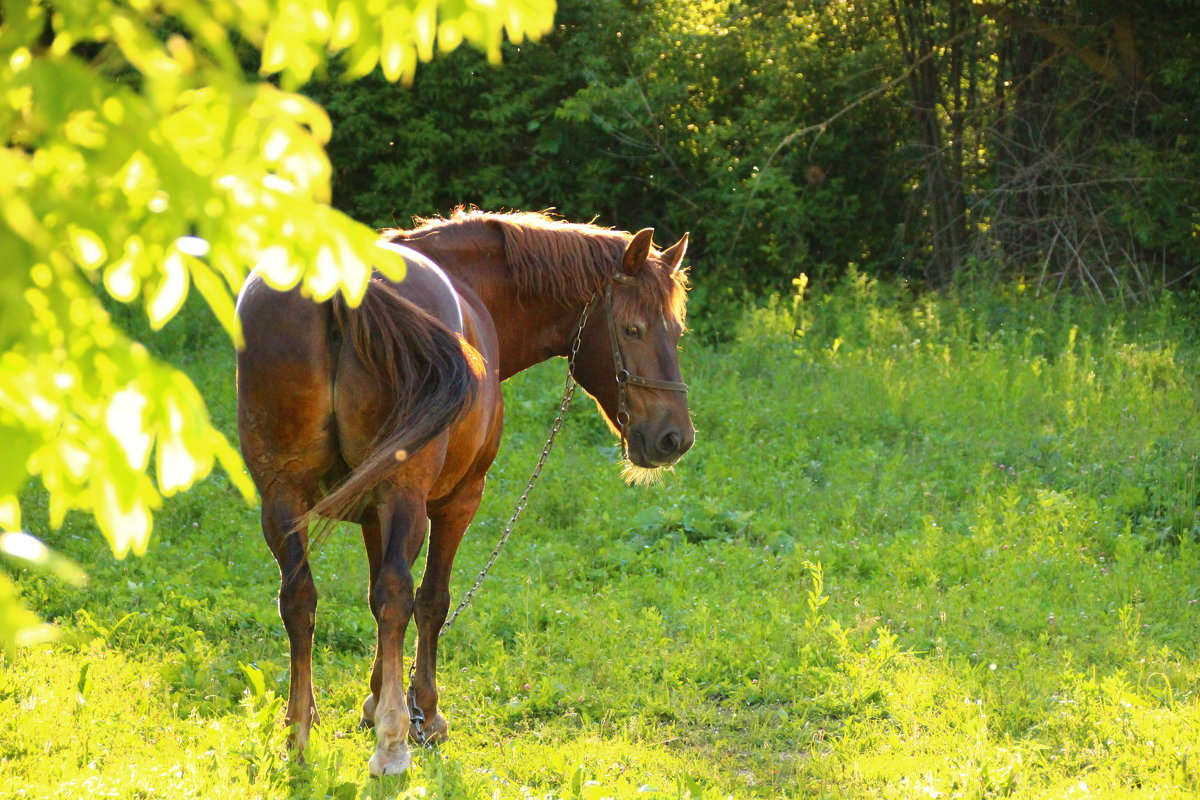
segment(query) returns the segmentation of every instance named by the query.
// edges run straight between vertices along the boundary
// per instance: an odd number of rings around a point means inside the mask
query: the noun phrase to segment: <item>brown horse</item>
[[[424,737],[435,742],[447,736],[447,722],[439,712],[435,673],[438,635],[449,608],[449,574],[458,545],[480,502],[484,478],[497,452],[504,417],[499,381],[550,357],[567,355],[577,345],[574,374],[620,437],[628,461],[643,471],[673,464],[695,441],[678,364],[677,343],[682,333],[686,283],[680,268],[688,237],[662,252],[653,249],[651,228],[632,235],[593,226],[562,223],[537,214],[491,214],[461,211],[408,232],[389,231],[381,245],[399,249],[409,268],[399,284],[375,276],[359,308],[338,300],[316,305],[296,290],[277,292],[252,274],[237,302],[246,345],[238,356],[238,422],[244,457],[262,497],[262,528],[282,574],[278,606],[290,641],[290,685],[286,718],[293,747],[302,753],[316,715],[310,667],[317,595],[307,560],[309,519],[359,522],[370,566],[369,600],[378,628],[377,650],[362,717],[377,730],[377,748],[369,763],[372,774],[396,774],[408,768],[410,719],[401,658],[406,627],[415,611],[418,633],[411,698],[425,713]],[[429,544],[424,578],[414,593],[411,570],[427,535]]]

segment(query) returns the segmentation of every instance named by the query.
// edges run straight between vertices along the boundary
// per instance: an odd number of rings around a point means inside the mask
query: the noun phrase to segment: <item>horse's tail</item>
[[[397,465],[449,427],[472,402],[478,385],[472,363],[477,357],[470,345],[442,322],[399,294],[395,287],[383,280],[372,280],[359,307],[351,308],[340,293],[332,300],[333,324],[341,331],[343,340],[352,344],[360,361],[379,382],[381,391],[395,403],[364,461],[338,486],[316,504],[300,524],[305,525],[315,517],[323,518],[313,535],[316,542],[340,519],[344,519]]]

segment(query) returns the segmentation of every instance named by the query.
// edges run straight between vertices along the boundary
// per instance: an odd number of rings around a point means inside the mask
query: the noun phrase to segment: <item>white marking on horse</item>
[[[251,270],[239,291],[235,304],[235,314],[240,315],[242,303],[247,291],[258,272],[258,267]]]
[[[465,330],[465,324],[459,296],[448,276],[437,264],[426,256],[411,248],[382,240],[377,242],[378,246],[390,249],[398,253],[408,262],[427,269],[438,277],[443,283],[455,306],[457,317],[455,330],[461,333]]]

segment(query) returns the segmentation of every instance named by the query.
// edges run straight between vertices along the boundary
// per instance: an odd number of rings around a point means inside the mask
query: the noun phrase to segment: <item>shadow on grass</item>
[[[425,800],[492,797],[491,792],[481,782],[481,777],[438,749],[413,748],[413,763],[407,772],[397,776],[370,777],[367,771],[367,761],[374,744],[374,736],[364,731],[362,736],[347,737],[356,743],[349,749],[362,758],[358,761],[344,750],[319,752],[305,764],[291,763],[288,768],[287,789],[290,797],[309,798],[328,798],[332,800],[391,800],[395,798],[421,797]]]

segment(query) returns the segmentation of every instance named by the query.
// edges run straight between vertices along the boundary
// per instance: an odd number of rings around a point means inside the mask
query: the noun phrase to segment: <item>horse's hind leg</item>
[[[237,356],[238,427],[243,456],[262,497],[262,532],[282,571],[278,605],[290,642],[290,689],[287,711],[291,744],[302,753],[316,715],[313,698],[311,659],[317,597],[306,556],[307,532],[295,530],[316,499],[320,477],[327,474],[337,457],[333,435],[333,374],[328,307],[312,303],[297,289],[283,293],[271,289],[256,275],[249,277],[240,295],[237,309],[246,343]]]
[[[291,727],[289,743],[301,754],[306,745],[311,725],[318,721],[312,682],[312,654],[317,594],[307,557],[307,530],[295,530],[310,505],[303,493],[274,486],[269,493],[264,495],[262,507],[262,526],[266,540],[279,565],[281,578],[278,606],[289,639],[290,651],[290,683],[285,722]]]
[[[361,524],[361,529],[369,567],[369,586],[375,586],[383,556],[382,549],[383,540],[381,527],[375,509],[368,509]],[[375,713],[382,680],[381,645],[377,629],[377,643],[370,681],[370,692],[363,702],[360,727],[366,728],[374,725]]]
[[[404,682],[403,648],[406,629],[414,608],[413,583],[411,571],[412,555],[425,535],[426,509],[424,494],[402,493],[379,505],[382,556],[370,589],[370,602],[378,627],[377,668],[379,672],[379,686],[374,695],[377,700],[373,713],[378,747],[368,763],[371,775],[399,774],[407,769],[411,761],[407,743],[410,721]]]
[[[370,585],[374,585],[379,572],[383,557],[383,540],[382,529],[374,508],[365,510],[361,528],[368,560]],[[369,684],[370,692],[363,702],[360,727],[366,728],[373,727],[377,703],[382,684],[382,650],[377,631],[377,645]],[[409,565],[415,564],[424,537],[410,540],[406,555]]]
[[[413,683],[416,700],[425,717],[421,730],[426,742],[436,743],[448,740],[448,724],[438,709],[439,697],[436,682],[437,650],[441,628],[446,619],[450,604],[449,580],[454,559],[466,529],[476,513],[482,496],[483,478],[465,487],[453,501],[431,516],[430,540],[425,572],[421,584],[416,593],[416,613],[418,636]]]

